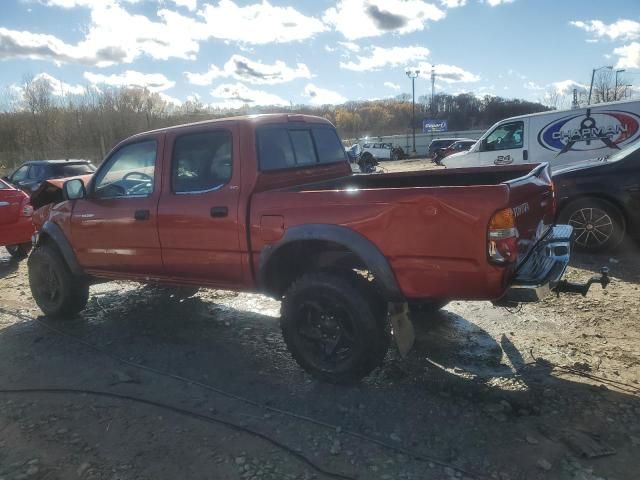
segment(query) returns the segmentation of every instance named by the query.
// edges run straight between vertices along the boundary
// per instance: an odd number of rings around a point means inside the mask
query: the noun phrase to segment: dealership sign
[[[446,132],[448,129],[447,120],[436,120],[424,119],[423,122],[423,133],[429,133]]]
[[[538,141],[544,148],[554,151],[559,155],[572,151],[588,151],[606,148],[618,149],[640,138],[640,117],[634,113],[616,110],[603,110],[592,113],[590,108],[586,110],[586,114],[570,115],[554,121],[545,126],[538,135]]]

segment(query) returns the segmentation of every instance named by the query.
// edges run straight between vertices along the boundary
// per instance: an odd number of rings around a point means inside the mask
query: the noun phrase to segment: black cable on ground
[[[202,382],[134,362],[114,354],[101,347],[86,341],[74,335],[52,326],[46,322],[39,319],[8,311],[0,307],[0,313],[6,314],[25,321],[34,321],[47,329],[70,339],[125,365],[161,376],[179,381],[183,383],[197,386],[204,389],[246,404],[319,426],[336,432],[337,426],[317,419],[260,403],[252,400],[226,391]],[[486,476],[468,471],[451,463],[398,446],[354,431],[342,429],[341,433],[348,436],[374,444],[397,453],[403,454],[415,460],[450,468],[472,478],[487,478]]]
[[[170,411],[174,413],[210,423],[219,424],[231,429],[257,437],[275,446],[304,463],[317,472],[323,475],[342,480],[356,480],[356,477],[351,476],[344,474],[327,470],[314,462],[303,454],[298,452],[286,445],[272,438],[267,435],[229,421],[215,417],[205,415],[168,404],[156,401],[134,396],[102,391],[84,389],[64,388],[26,388],[22,389],[0,389],[0,394],[51,394],[74,395],[88,395],[138,403]]]

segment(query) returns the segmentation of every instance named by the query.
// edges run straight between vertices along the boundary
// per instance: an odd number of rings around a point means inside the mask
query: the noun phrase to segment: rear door
[[[187,132],[172,131],[167,133],[166,146],[169,160],[163,182],[164,186],[158,210],[160,240],[165,271],[167,275],[192,281],[203,280],[221,287],[234,287],[242,281],[243,254],[240,247],[240,224],[246,220],[238,212],[240,188],[240,172],[238,131],[234,125],[226,128],[207,128],[200,131],[191,130]]]
[[[151,275],[162,274],[163,269],[158,235],[157,208],[161,185],[161,163],[164,135],[163,133],[123,144],[105,160],[91,181],[86,198],[74,201],[71,223],[72,242],[80,264],[87,269],[108,272]]]
[[[478,166],[493,165],[507,165],[517,163],[525,163],[529,162],[528,137],[525,133],[528,119],[507,121],[496,126],[481,142],[479,146],[479,162]]]
[[[554,223],[555,212],[552,183],[548,163],[536,167],[530,175],[507,183],[509,187],[509,205],[514,211],[518,236],[518,243],[519,261],[523,260],[526,255]]]

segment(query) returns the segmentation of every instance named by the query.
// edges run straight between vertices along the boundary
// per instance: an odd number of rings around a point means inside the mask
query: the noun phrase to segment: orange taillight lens
[[[493,263],[502,264],[515,262],[517,258],[517,246],[518,234],[515,221],[515,214],[511,208],[507,208],[496,212],[492,217],[489,223],[487,243],[488,241],[488,252],[489,258]]]

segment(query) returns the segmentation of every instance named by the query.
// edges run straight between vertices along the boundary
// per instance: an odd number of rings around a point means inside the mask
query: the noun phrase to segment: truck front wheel
[[[49,245],[41,245],[34,250],[29,258],[28,263],[29,282],[33,298],[44,314],[55,317],[73,316],[86,307],[89,295],[89,286],[86,281],[73,275],[57,249]]]
[[[387,324],[386,303],[376,301],[372,290],[362,281],[337,274],[321,273],[312,273],[301,276],[285,293],[281,309],[281,325],[284,339],[293,357],[301,367],[318,379],[334,383],[351,383],[360,380],[382,363],[389,346],[389,330]]]

